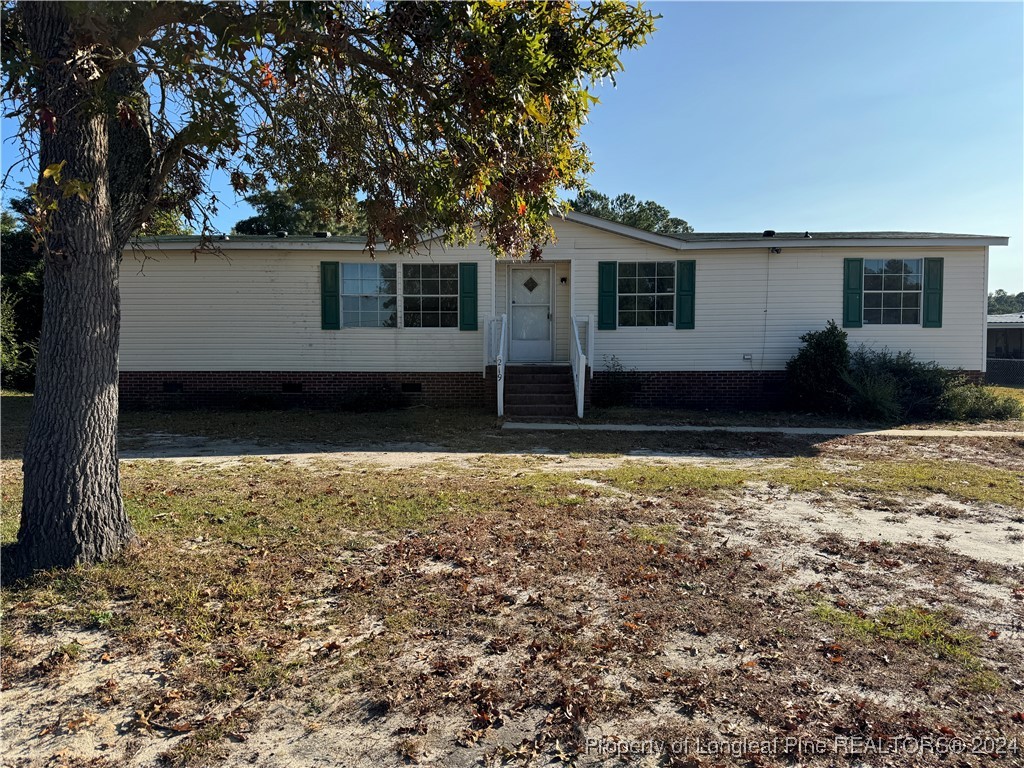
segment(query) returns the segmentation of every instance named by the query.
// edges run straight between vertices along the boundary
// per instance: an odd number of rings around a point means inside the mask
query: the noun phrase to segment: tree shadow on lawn
[[[491,455],[540,455],[558,457],[610,457],[617,456],[661,458],[715,458],[748,459],[814,457],[821,453],[819,444],[830,438],[819,436],[745,435],[712,432],[703,434],[682,434],[662,435],[651,433],[635,436],[611,434],[597,436],[572,433],[519,434],[494,440],[489,435],[467,436],[456,443],[390,442],[358,443],[280,443],[209,438],[168,434],[130,436],[123,438],[121,459],[158,459],[223,458],[276,455],[310,458],[340,453],[369,454],[407,454],[406,459],[397,458],[397,463],[422,457],[426,462],[435,457]]]
[[[454,453],[582,455],[619,455],[665,457],[778,458],[817,456],[821,451],[818,445],[830,439],[822,435],[740,434],[722,432],[682,433],[509,432],[500,430],[500,421],[493,414],[476,409],[414,408],[373,412],[309,410],[228,410],[124,411],[121,415],[121,457],[127,459],[208,458],[269,455],[312,455],[336,452],[430,454]],[[21,459],[31,406],[31,395],[4,394],[2,404],[3,428],[0,458]]]

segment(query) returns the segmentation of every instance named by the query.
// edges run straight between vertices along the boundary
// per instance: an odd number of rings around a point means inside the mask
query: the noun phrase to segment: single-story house
[[[987,366],[986,379],[988,383],[1009,386],[1024,386],[1024,312],[987,315]]]
[[[372,260],[358,238],[232,237],[219,242],[220,254],[194,253],[196,238],[153,238],[127,251],[121,267],[121,400],[128,406],[231,403],[287,399],[305,404],[411,402],[483,406],[513,415],[574,415],[628,383],[628,397],[638,406],[765,407],[784,395],[786,361],[799,349],[801,335],[835,320],[847,330],[852,344],[912,351],[919,358],[984,376],[988,249],[1008,243],[1007,237],[905,232],[799,232],[655,234],[577,212],[551,221],[558,240],[544,249],[541,261],[496,260],[484,247],[450,248],[428,240],[416,256],[379,251]]]

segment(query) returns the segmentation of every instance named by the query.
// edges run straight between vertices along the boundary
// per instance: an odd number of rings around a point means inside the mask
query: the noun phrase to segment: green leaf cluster
[[[81,112],[59,115],[50,103],[53,85],[31,48],[33,3],[9,3],[4,9],[4,89],[11,114],[22,121],[22,136],[59,134],[70,122],[101,112],[109,117],[112,161],[125,169],[111,175],[116,218],[129,221],[128,233],[147,221],[168,187],[174,190],[174,205],[191,219],[218,205],[204,185],[212,170],[227,171],[237,194],[250,195],[272,188],[309,190],[333,215],[363,200],[368,246],[381,242],[398,249],[414,248],[425,233],[440,234],[450,243],[466,243],[479,237],[498,254],[535,254],[552,236],[547,220],[564,190],[581,191],[591,163],[579,133],[597,99],[590,91],[622,70],[621,51],[642,46],[654,30],[655,17],[639,3],[505,2],[373,3],[73,2],[59,4],[74,38],[67,44],[76,54],[61,66]]]
[[[0,213],[0,250],[2,254],[0,261],[0,369],[4,388],[23,390],[31,389],[34,380],[35,356],[42,321],[43,265],[41,257],[33,250],[33,237],[12,212],[5,210]],[[15,201],[24,207],[26,200]]]

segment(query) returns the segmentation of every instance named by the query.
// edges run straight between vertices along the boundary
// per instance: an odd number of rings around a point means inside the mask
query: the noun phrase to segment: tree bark
[[[5,578],[16,578],[38,570],[100,561],[118,553],[135,537],[121,499],[117,449],[119,308],[118,265],[122,244],[115,235],[109,184],[109,139],[106,118],[94,103],[88,71],[73,63],[83,52],[75,49],[73,27],[63,3],[34,2],[23,5],[27,33],[33,50],[43,62],[42,100],[56,116],[55,133],[43,129],[40,139],[40,171],[63,160],[62,181],[80,180],[93,185],[86,202],[74,196],[63,198],[51,180],[40,178],[39,188],[55,196],[58,203],[45,236],[46,260],[42,327],[32,414],[24,454],[24,496],[17,545],[4,553]]]

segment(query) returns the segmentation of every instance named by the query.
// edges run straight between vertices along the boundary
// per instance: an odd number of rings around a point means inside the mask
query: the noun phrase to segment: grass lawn
[[[1024,404],[1024,387],[989,386],[988,388],[997,394],[1014,398]]]
[[[742,435],[587,435],[584,443],[562,446],[562,435],[505,435],[490,416],[423,411],[394,414],[219,414],[129,415],[122,426],[128,442],[146,432],[167,432],[369,446],[405,441],[440,443],[458,450],[418,454],[418,446],[363,455],[122,462],[123,491],[141,544],[112,563],[53,574],[4,589],[0,664],[5,760],[14,765],[546,765],[953,765],[942,751],[849,754],[856,738],[898,739],[899,749],[954,736],[982,750],[957,756],[961,766],[1020,765],[1024,751],[1024,471],[1024,440],[848,438],[789,441]],[[20,461],[2,461],[0,536],[13,539],[20,496]],[[27,402],[4,399],[4,456],[27,411]],[[724,757],[707,752],[773,740],[772,752]],[[642,751],[616,758],[630,739]],[[538,439],[560,453],[532,453]]]

